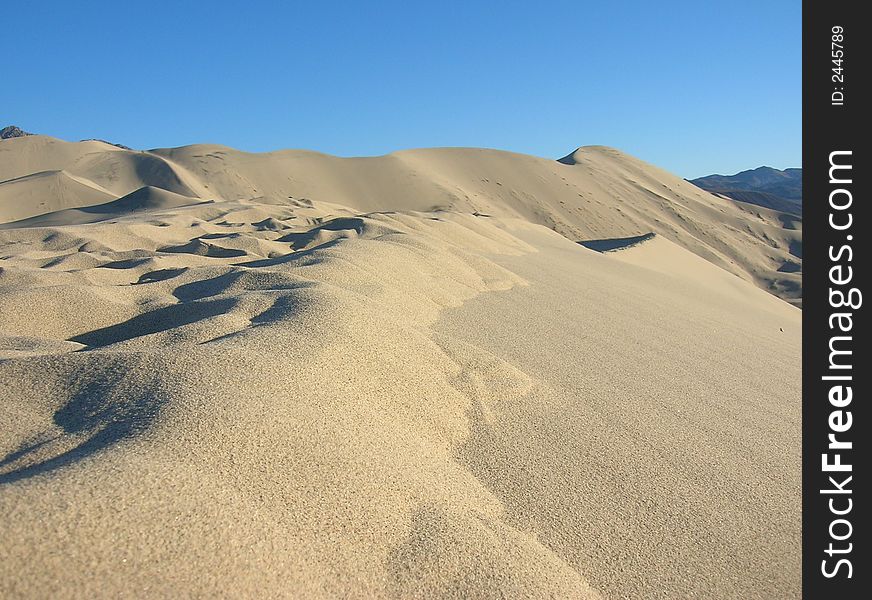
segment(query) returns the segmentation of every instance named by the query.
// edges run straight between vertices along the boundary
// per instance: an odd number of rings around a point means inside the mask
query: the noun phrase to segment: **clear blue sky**
[[[8,124],[70,140],[98,137],[144,149],[211,141],[250,151],[301,147],[345,156],[382,154],[402,148],[436,146],[492,147],[557,158],[584,144],[611,145],[686,177],[734,172],[764,164],[780,168],[801,166],[801,1],[744,1],[506,2],[307,2],[71,1],[5,0],[0,49],[4,58],[0,99],[0,126]]]

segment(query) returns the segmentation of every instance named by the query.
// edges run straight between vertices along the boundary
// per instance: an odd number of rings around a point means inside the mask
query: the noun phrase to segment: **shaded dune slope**
[[[0,229],[24,228],[87,224],[109,219],[121,218],[129,214],[144,211],[163,210],[205,202],[201,199],[188,197],[160,188],[149,186],[144,186],[120,198],[101,204],[88,204],[78,208],[67,208],[28,218],[0,225]],[[16,201],[20,201],[22,197],[16,197]],[[107,194],[103,197],[113,197]]]

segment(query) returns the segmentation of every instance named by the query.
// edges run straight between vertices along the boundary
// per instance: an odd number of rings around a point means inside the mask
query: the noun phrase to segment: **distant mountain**
[[[780,170],[765,166],[745,171],[730,176],[712,175],[691,180],[690,182],[707,191],[727,196],[736,200],[794,214],[802,214],[802,168],[795,168]]]
[[[0,140],[5,139],[19,138],[23,137],[37,135],[23,130],[19,127],[14,125],[10,125],[0,129]],[[97,138],[89,138],[80,141],[98,141],[126,150],[131,150],[131,148],[125,145]]]
[[[14,125],[11,125],[0,129],[0,139],[7,139],[23,137],[32,135],[34,135],[30,133],[25,131]]]

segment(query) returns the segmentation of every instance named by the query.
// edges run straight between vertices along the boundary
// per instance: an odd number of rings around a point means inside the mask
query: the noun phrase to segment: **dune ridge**
[[[665,176],[607,149],[579,150],[575,166],[488,150],[417,150],[373,159],[344,159],[294,151],[252,156],[213,146],[135,153],[104,144],[71,145],[38,137],[19,165],[0,160],[0,170],[11,179],[36,166],[74,173],[116,196],[86,205],[64,204],[0,226],[0,552],[0,597],[326,597],[445,598],[799,597],[800,310],[717,264],[731,255],[717,245],[738,239],[728,223],[751,219],[745,208],[702,193],[669,210],[676,223],[692,215],[701,238],[659,232],[604,253],[581,246],[578,238],[631,237],[670,204],[638,191]],[[727,220],[703,231],[703,218],[717,213]],[[742,234],[747,246],[764,255],[756,236]]]
[[[97,142],[69,143],[39,135],[2,141],[0,148],[0,202],[9,180],[41,170],[60,168],[120,197],[148,185],[188,197],[218,200],[256,200],[273,203],[311,200],[339,205],[360,212],[400,210],[448,210],[524,219],[550,228],[574,241],[627,237],[652,232],[660,234],[703,258],[795,304],[801,305],[801,218],[713,195],[678,177],[611,148],[600,146],[582,147],[558,161],[502,151],[470,148],[434,148],[402,151],[379,157],[343,158],[296,149],[254,155],[218,145],[198,145],[147,151],[128,151]],[[35,205],[31,215],[7,210],[0,204],[0,223],[15,221],[50,211]],[[780,268],[789,261],[800,265],[799,271],[788,272]],[[77,207],[104,202],[83,196]]]
[[[463,392],[463,360],[470,350],[445,351],[427,332],[440,310],[487,290],[507,289],[525,282],[470,250],[517,254],[533,249],[479,218],[454,215],[370,215],[324,222],[290,240],[298,249],[278,256],[259,245],[283,232],[251,230],[244,256],[204,256],[195,252],[157,250],[155,259],[137,260],[107,247],[129,247],[144,239],[111,223],[90,225],[88,232],[110,244],[92,252],[105,260],[73,284],[52,276],[29,284],[25,298],[3,295],[4,357],[0,367],[4,398],[23,395],[49,405],[13,404],[4,414],[4,431],[20,430],[6,442],[0,485],[14,484],[2,498],[7,534],[22,547],[46,544],[17,513],[48,487],[54,490],[35,505],[56,527],[73,518],[63,506],[83,490],[79,476],[98,480],[129,517],[120,531],[97,512],[82,527],[50,541],[46,550],[80,545],[82,534],[102,559],[96,573],[68,555],[65,564],[23,563],[13,547],[3,549],[7,580],[63,595],[51,582],[60,575],[79,593],[100,594],[108,581],[140,582],[152,594],[170,593],[180,582],[164,572],[187,573],[187,561],[208,569],[200,593],[268,593],[270,582],[254,575],[258,563],[244,563],[252,575],[225,574],[208,559],[216,544],[240,548],[253,542],[250,532],[228,523],[237,517],[290,561],[286,566],[271,564],[267,573],[295,589],[320,594],[344,589],[343,578],[355,574],[355,593],[488,593],[497,586],[512,594],[554,593],[596,598],[584,578],[527,535],[501,523],[499,504],[450,458],[461,437],[470,400]],[[214,504],[209,514],[186,515],[192,529],[212,527],[215,517],[228,528],[202,549],[200,534],[184,529],[149,561],[136,560],[137,544],[109,547],[103,537],[156,537],[192,506],[173,507],[166,516],[151,504],[172,503],[166,492],[199,486],[231,486],[230,511]],[[525,376],[480,354],[495,374],[477,381],[487,388],[493,377],[504,392],[523,393]],[[49,329],[24,307],[44,314],[46,297],[62,302],[75,318]],[[116,481],[112,473],[132,469],[138,460],[168,488]],[[264,473],[258,445],[266,441],[279,464],[310,464],[285,475]],[[466,570],[487,567],[490,579],[455,583],[443,569]],[[20,268],[5,266],[1,280],[42,270],[26,259]],[[330,537],[349,527],[361,530],[359,539],[346,538],[340,550],[328,543]],[[211,220],[233,220],[253,209],[239,203]],[[384,573],[382,564],[392,560],[389,551],[403,556],[404,572]],[[176,453],[195,456],[182,468],[160,464]],[[173,207],[174,217],[184,224],[199,207]],[[234,373],[234,395],[225,395],[220,373]],[[17,229],[5,233],[3,242],[26,243],[19,236],[35,230]],[[396,515],[411,512],[418,531],[396,523]],[[432,551],[421,553],[420,544],[434,545],[445,564],[433,565]],[[341,488],[324,478],[338,468],[344,475]],[[197,439],[212,426],[225,431],[221,438]],[[550,564],[546,573],[530,580],[531,567]],[[203,234],[224,248],[226,238],[212,232]],[[384,463],[384,472],[373,471],[369,462]],[[236,461],[230,473],[218,460]],[[290,498],[299,485],[311,492]],[[305,414],[321,425],[310,431]],[[422,361],[410,367],[404,364],[411,355]],[[286,480],[276,490],[271,476]],[[34,589],[11,587],[12,595]],[[496,533],[504,542],[488,541]]]

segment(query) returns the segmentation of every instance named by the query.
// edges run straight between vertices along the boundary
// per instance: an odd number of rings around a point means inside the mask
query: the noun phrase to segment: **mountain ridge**
[[[690,180],[693,184],[712,193],[723,195],[744,202],[795,214],[802,214],[802,168],[790,168],[781,170],[766,166],[762,166],[730,175],[715,174]]]
[[[30,136],[35,134],[25,131],[18,127],[14,125],[10,125],[0,129],[0,140],[16,138]]]

